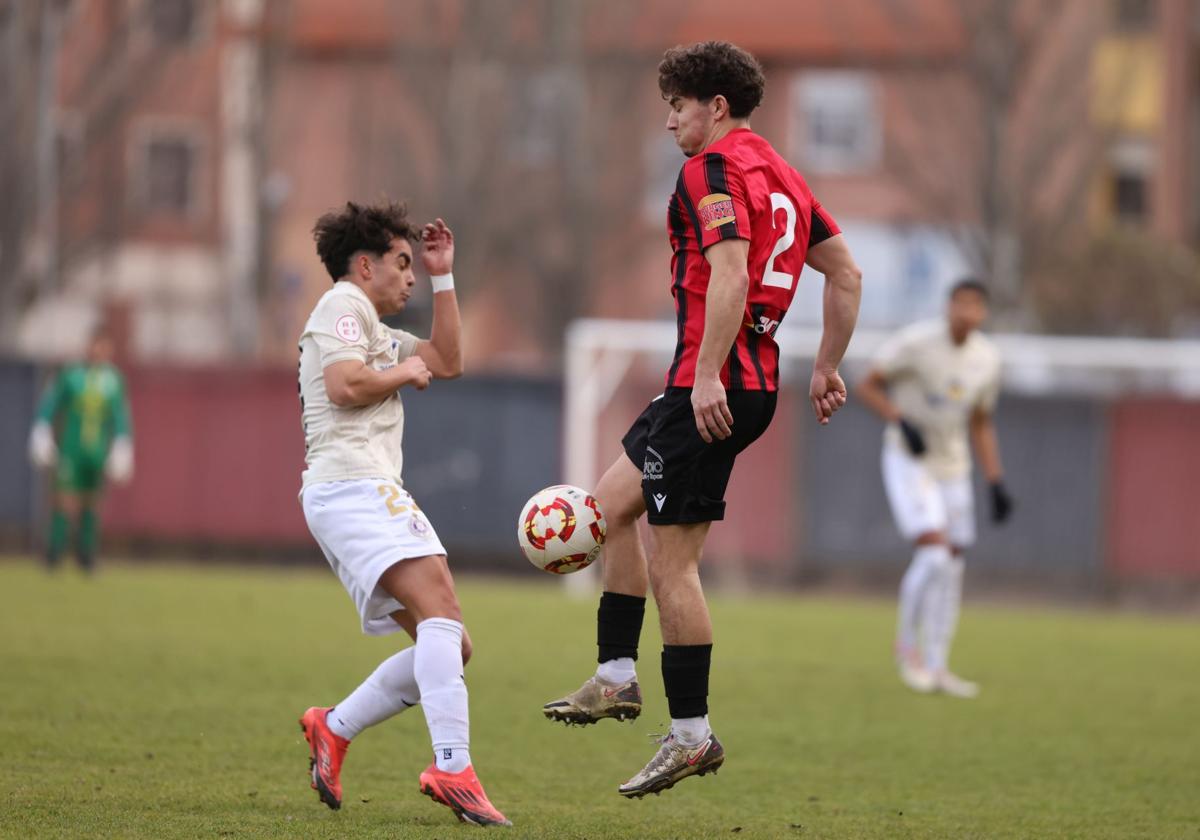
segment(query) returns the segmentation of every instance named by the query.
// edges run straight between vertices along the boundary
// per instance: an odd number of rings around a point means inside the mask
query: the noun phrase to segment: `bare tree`
[[[645,70],[641,56],[587,45],[588,18],[598,7],[583,0],[464,0],[458,31],[445,51],[414,47],[411,38],[396,47],[396,70],[406,95],[418,102],[426,124],[433,127],[439,152],[434,174],[417,170],[422,163],[401,155],[383,161],[375,148],[368,157],[401,184],[420,206],[446,213],[469,246],[458,256],[465,295],[485,277],[503,277],[507,295],[518,295],[521,302],[512,308],[534,325],[541,345],[552,350],[560,344],[563,326],[587,304],[585,292],[598,278],[597,247],[621,227],[627,214],[613,204],[613,178],[625,181],[624,195],[639,194],[640,130],[637,112],[627,101],[636,74]],[[385,150],[410,146],[414,127],[395,121],[385,132]],[[638,7],[632,0],[621,0],[604,8],[605,15],[632,18]],[[431,3],[420,13],[436,20],[438,3]]]
[[[35,245],[35,234],[48,217],[46,174],[47,156],[53,149],[47,149],[49,80],[44,78],[49,62],[46,53],[54,36],[52,28],[57,4],[50,2],[19,2],[0,0],[0,73],[5,81],[0,87],[0,124],[6,126],[4,139],[0,146],[0,194],[6,197],[0,204],[0,323],[6,336],[12,336],[14,323],[32,295],[31,276],[38,260]],[[41,257],[43,262],[50,257],[44,242]]]
[[[1084,218],[1097,164],[1112,138],[1093,123],[1089,85],[1089,58],[1106,21],[1093,4],[1064,0],[1041,2],[998,0],[963,0],[948,5],[963,42],[956,58],[948,66],[913,75],[899,86],[909,120],[920,128],[890,150],[896,171],[930,215],[957,222],[954,233],[966,260],[992,283],[1001,316],[1011,322],[1030,310],[1022,279],[1056,257],[1063,239],[1077,233]]]

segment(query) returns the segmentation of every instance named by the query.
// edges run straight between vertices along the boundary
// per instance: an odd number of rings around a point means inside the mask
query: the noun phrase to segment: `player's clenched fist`
[[[401,385],[410,385],[420,390],[427,388],[434,376],[427,366],[424,360],[419,356],[414,355],[406,359],[398,365],[402,376]]]
[[[846,403],[847,395],[846,386],[837,371],[824,371],[816,370],[813,375],[810,385],[810,399],[817,419],[821,425],[826,425],[834,413]]]

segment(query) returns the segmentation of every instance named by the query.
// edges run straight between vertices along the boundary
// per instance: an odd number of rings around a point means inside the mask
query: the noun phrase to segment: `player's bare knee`
[[[604,473],[596,487],[594,494],[609,525],[625,526],[634,524],[645,511],[645,504],[641,488],[641,474],[627,457],[623,456]]]
[[[468,663],[473,652],[473,644],[469,635],[464,628],[462,640],[462,659],[464,666]]]
[[[685,560],[660,553],[648,558],[648,574],[651,586],[657,596],[666,594],[682,586],[690,586],[692,577],[698,579],[698,573],[695,565]]]

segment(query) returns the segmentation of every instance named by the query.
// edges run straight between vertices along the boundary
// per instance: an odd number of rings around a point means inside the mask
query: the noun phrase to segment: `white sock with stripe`
[[[939,672],[947,670],[950,648],[956,631],[961,604],[964,561],[960,558],[948,557],[946,563],[939,570],[933,590],[929,612],[930,620],[927,631],[926,648],[926,666],[932,671]]]
[[[437,767],[445,772],[458,773],[470,765],[469,742],[468,692],[463,675],[462,645],[463,627],[461,622],[445,618],[428,618],[416,626],[417,638],[415,646],[414,673],[432,741]]]
[[[420,695],[414,673],[415,647],[409,647],[386,660],[357,688],[330,711],[327,720],[329,728],[338,736],[348,739],[354,738],[363,730],[386,720],[418,703]]]
[[[919,545],[915,551],[911,562],[902,580],[900,591],[897,630],[897,644],[902,654],[907,655],[918,650],[922,626],[930,610],[932,596],[939,569],[950,561],[949,547],[940,545]]]

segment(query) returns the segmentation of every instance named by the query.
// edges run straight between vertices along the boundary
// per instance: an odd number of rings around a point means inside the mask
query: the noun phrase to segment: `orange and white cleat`
[[[312,707],[307,710],[299,721],[310,748],[311,787],[318,791],[320,800],[330,808],[336,810],[340,809],[342,798],[342,790],[340,782],[340,771],[350,741],[332,733],[327,724],[327,716],[333,707],[326,708]]]
[[[511,826],[511,822],[497,809],[490,802],[471,765],[459,773],[451,773],[440,770],[433,763],[418,777],[421,792],[437,802],[451,808],[459,820],[479,826]]]

